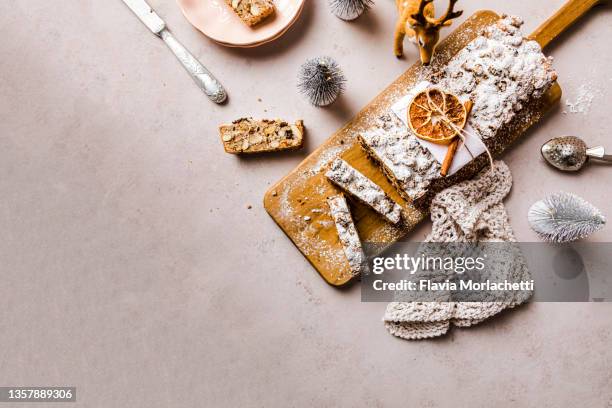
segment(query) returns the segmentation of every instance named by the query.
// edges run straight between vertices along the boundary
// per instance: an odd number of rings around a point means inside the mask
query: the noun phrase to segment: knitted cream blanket
[[[431,205],[432,232],[425,241],[430,243],[453,242],[516,242],[502,199],[509,193],[512,185],[512,176],[506,164],[498,160],[491,169],[486,169],[474,179],[458,184],[443,191],[434,198]],[[421,339],[435,337],[445,334],[452,324],[457,326],[466,327],[479,323],[507,308],[511,308],[525,302],[531,295],[531,291],[518,291],[506,294],[503,299],[489,302],[453,302],[449,294],[438,294],[432,298],[432,302],[405,302],[397,301],[389,304],[383,319],[386,327],[392,335],[407,339]],[[510,246],[511,255],[506,257],[507,262],[497,262],[491,274],[497,278],[507,278],[516,281],[530,279],[530,274],[523,257],[517,246]],[[447,276],[438,276],[433,278],[441,281]],[[396,300],[407,300],[400,297],[396,296]],[[509,251],[506,245],[503,250]]]

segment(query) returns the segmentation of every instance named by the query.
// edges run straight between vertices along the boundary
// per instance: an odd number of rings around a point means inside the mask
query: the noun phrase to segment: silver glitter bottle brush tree
[[[581,198],[573,194],[561,192],[549,196],[544,199],[533,204],[528,213],[528,218],[531,228],[545,241],[556,243],[562,243],[574,241],[584,238],[602,228],[606,222],[605,218],[597,208]]]
[[[329,105],[335,101],[344,89],[346,83],[346,79],[341,69],[336,61],[329,57],[317,57],[307,61],[301,66],[298,78],[298,88],[302,94],[306,96],[312,105],[321,107]]]
[[[374,0],[328,0],[328,4],[332,13],[337,17],[343,20],[347,20],[348,21],[356,19],[366,11],[374,4]]]

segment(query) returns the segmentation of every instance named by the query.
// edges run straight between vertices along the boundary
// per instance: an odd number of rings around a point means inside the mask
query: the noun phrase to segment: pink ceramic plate
[[[188,21],[204,34],[215,41],[223,45],[235,47],[254,47],[273,40],[281,36],[297,19],[303,7],[305,0],[274,0],[276,11],[274,15],[268,18],[253,28],[247,26],[242,21],[223,0],[176,0]]]

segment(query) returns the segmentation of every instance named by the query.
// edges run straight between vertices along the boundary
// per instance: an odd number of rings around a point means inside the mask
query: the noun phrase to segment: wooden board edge
[[[338,288],[351,285],[355,280],[353,276],[347,276],[344,278],[337,279],[333,281],[327,276],[321,272],[313,262],[310,257],[303,253],[299,246],[291,235],[287,231],[281,223],[279,222],[272,209],[274,205],[273,200],[277,199],[279,195],[275,194],[276,190],[274,187],[281,184],[282,180],[267,191],[264,196],[263,201],[264,208],[272,219],[281,230],[289,239],[302,256],[304,257],[323,279],[328,285]]]

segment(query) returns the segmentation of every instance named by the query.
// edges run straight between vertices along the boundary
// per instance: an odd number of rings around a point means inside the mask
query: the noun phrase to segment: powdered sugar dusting
[[[368,153],[382,168],[403,197],[408,201],[424,195],[431,181],[438,176],[440,167],[429,151],[422,147],[414,136],[393,113],[387,113],[380,118],[377,126],[362,134],[360,140]]]
[[[355,226],[346,200],[343,195],[339,195],[328,198],[328,202],[332,216],[335,222],[339,238],[350,266],[352,274],[356,275],[362,272],[366,266],[366,258]]]
[[[589,84],[582,84],[578,89],[576,98],[572,101],[568,100],[567,99],[565,103],[568,109],[563,113],[574,113],[587,114],[589,113],[597,91]]]
[[[339,156],[350,147],[348,146],[350,145],[344,144],[329,149],[322,154],[317,161],[317,162],[312,168],[309,173],[313,175],[320,172],[321,170],[326,168],[331,162],[333,160]]]
[[[517,17],[505,17],[489,28],[452,59],[444,71],[444,79],[440,82],[443,87],[458,95],[462,99],[469,98],[474,103],[469,122],[483,140],[494,138],[502,127],[508,124],[530,99],[542,96],[558,76],[552,68],[552,59],[545,56],[537,42],[525,39],[520,31],[523,21]]]

